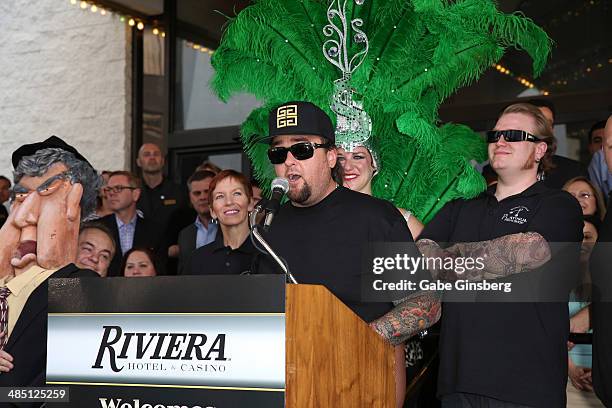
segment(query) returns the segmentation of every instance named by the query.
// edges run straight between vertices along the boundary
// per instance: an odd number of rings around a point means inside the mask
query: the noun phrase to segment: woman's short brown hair
[[[552,162],[552,157],[556,149],[556,142],[551,125],[546,118],[536,106],[528,103],[516,103],[506,107],[500,115],[499,118],[506,114],[515,113],[525,114],[533,118],[536,126],[535,135],[547,144],[547,150],[538,165],[538,173],[543,172],[545,173],[551,170],[554,166]]]
[[[252,187],[248,179],[241,173],[230,169],[220,171],[212,180],[209,185],[208,201],[210,206],[212,207],[213,198],[213,194],[216,187],[218,183],[227,178],[231,178],[240,183],[244,189],[248,199],[250,200],[252,197]]]

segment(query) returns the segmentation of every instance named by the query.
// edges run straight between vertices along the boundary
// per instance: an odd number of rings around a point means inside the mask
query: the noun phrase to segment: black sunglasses
[[[514,142],[527,141],[535,143],[544,142],[540,138],[536,136],[525,131],[519,130],[503,130],[497,131],[493,130],[491,131],[487,131],[487,143],[496,143],[503,135],[505,142]]]
[[[268,158],[272,164],[281,164],[285,162],[287,158],[287,153],[289,152],[298,160],[306,160],[312,158],[316,148],[327,148],[331,146],[331,143],[320,144],[309,142],[300,142],[287,147],[271,147],[268,151]]]

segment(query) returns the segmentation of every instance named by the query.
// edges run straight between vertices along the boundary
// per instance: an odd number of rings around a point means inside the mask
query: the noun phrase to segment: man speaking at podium
[[[268,156],[273,165],[277,176],[285,178],[289,181],[288,203],[281,207],[266,237],[272,248],[285,260],[298,283],[323,285],[387,340],[396,345],[436,322],[441,311],[435,294],[422,292],[413,294],[394,309],[392,303],[369,303],[361,301],[361,252],[364,244],[370,242],[414,242],[403,216],[391,203],[342,187],[341,169],[337,161],[334,130],[331,120],[323,110],[309,102],[289,102],[271,110],[269,119],[269,144]],[[259,273],[273,273],[279,271],[270,257],[261,262]]]

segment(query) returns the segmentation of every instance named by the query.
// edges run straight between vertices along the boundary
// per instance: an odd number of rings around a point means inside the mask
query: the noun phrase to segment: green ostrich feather
[[[472,198],[484,190],[486,182],[471,164],[486,160],[486,146],[481,137],[467,127],[459,124],[439,125],[438,110],[443,101],[460,88],[474,82],[488,69],[500,60],[509,47],[525,50],[532,58],[534,75],[540,75],[551,50],[551,41],[545,32],[530,20],[519,14],[504,14],[498,10],[493,0],[366,0],[362,6],[346,0],[348,19],[361,18],[365,22],[361,28],[369,38],[369,51],[362,64],[352,75],[350,84],[363,99],[363,106],[373,120],[373,142],[382,164],[380,171],[373,181],[373,193],[378,197],[389,200],[399,207],[412,210],[418,218],[427,223],[445,203],[456,198]],[[263,106],[253,111],[241,127],[241,136],[245,150],[252,161],[257,178],[266,187],[274,177],[274,171],[267,158],[267,145],[258,142],[267,136],[267,117],[273,107],[291,100],[307,100],[319,106],[335,120],[330,104],[334,81],[342,76],[341,71],[326,60],[322,51],[329,2],[321,0],[259,0],[239,13],[229,24],[212,62],[216,71],[211,86],[224,102],[237,92],[251,93],[263,102]],[[357,53],[362,45],[356,43],[348,41],[349,56]]]

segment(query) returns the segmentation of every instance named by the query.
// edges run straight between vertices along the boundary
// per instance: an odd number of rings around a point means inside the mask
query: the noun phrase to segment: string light
[[[78,5],[83,10],[88,10],[94,13],[98,12],[103,16],[107,15],[107,13],[113,14],[113,9],[106,9],[94,3],[95,0],[69,0],[70,4],[74,5]],[[146,25],[145,21],[140,20],[139,18],[128,15],[123,15],[115,12],[118,17],[120,22],[126,22],[131,27],[135,27],[141,31],[145,29]],[[156,36],[161,35],[162,38],[165,38],[165,32],[161,31],[160,28],[156,26],[152,28],[152,33]],[[151,25],[157,24],[156,20]],[[209,49],[203,49],[204,52]]]
[[[586,15],[589,13],[596,13],[599,7],[605,6],[606,0],[591,0],[589,1],[580,2],[578,1],[573,3],[577,4],[575,9],[565,12],[558,12],[558,14],[549,18],[541,24],[544,27],[554,27],[559,26],[566,25],[573,19],[582,15]]]
[[[527,88],[531,89],[535,88],[535,84],[529,80],[525,78],[521,77],[517,77],[507,68],[500,64],[494,64],[493,66],[496,70],[502,74],[508,75],[518,81],[522,85]]]
[[[575,81],[579,81],[583,78],[586,78],[588,75],[595,74],[600,70],[606,69],[605,60],[593,61],[588,62],[583,59],[581,61],[581,66],[576,70],[574,72],[565,74],[567,78],[556,78],[550,82],[549,86],[567,86],[571,80]],[[612,58],[608,59],[608,64],[612,64]]]
[[[201,51],[203,53],[207,53],[212,56],[214,54],[214,50],[200,44],[185,40],[184,43],[187,48],[192,48],[192,49]],[[164,33],[162,31],[162,37]]]

